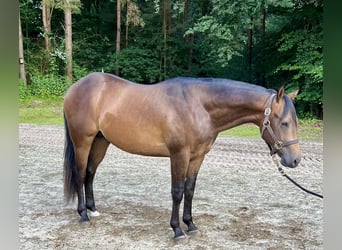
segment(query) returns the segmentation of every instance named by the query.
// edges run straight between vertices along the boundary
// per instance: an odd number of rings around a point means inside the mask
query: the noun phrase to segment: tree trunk
[[[128,37],[129,21],[129,1],[126,1],[126,16],[125,31],[125,48],[129,47],[128,46]]]
[[[21,22],[20,13],[19,14],[19,67],[20,79],[24,82],[24,86],[27,87],[26,72],[25,73],[24,57],[23,40],[22,30],[21,26]]]
[[[69,0],[65,0],[66,6],[64,10],[65,26],[65,40],[66,58],[66,77],[68,81],[72,82],[72,14]]]
[[[262,42],[262,52],[261,69],[261,85],[265,87],[266,87],[265,74],[265,40],[266,22],[266,14],[265,3],[263,0],[261,8],[262,19],[261,28],[262,36],[261,40],[262,38],[261,44]]]
[[[192,68],[193,47],[194,41],[194,35],[192,34],[187,36],[186,40],[189,47],[188,52],[188,71],[191,72]],[[190,25],[189,20],[190,10],[191,0],[186,0],[185,2],[184,19],[184,24],[187,29]]]
[[[44,30],[44,34],[45,48],[48,59],[49,57],[51,46],[51,41],[50,37],[51,31],[51,10],[49,6],[47,6],[46,1],[47,0],[43,0],[42,3],[42,18]]]
[[[194,36],[192,33],[190,36],[189,34],[188,41],[189,46],[188,57],[188,71],[191,72],[192,68],[193,51],[194,41]]]
[[[248,33],[247,50],[247,60],[248,78],[248,82],[252,82],[252,65],[253,45],[253,26],[252,27],[248,29]],[[251,18],[251,23],[253,24],[253,18]]]
[[[117,24],[116,41],[116,54],[118,54],[120,51],[121,33],[121,0],[117,0]],[[116,67],[115,71],[118,76],[119,74],[119,65],[117,57],[117,55],[116,56]]]
[[[167,40],[168,32],[170,24],[170,9],[169,11],[170,5],[170,0],[164,0],[163,13],[163,42],[164,46],[163,57],[163,78],[166,79],[167,77],[167,56],[168,58],[167,51]]]

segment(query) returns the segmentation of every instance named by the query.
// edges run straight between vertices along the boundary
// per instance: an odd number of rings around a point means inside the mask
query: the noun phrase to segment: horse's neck
[[[220,132],[239,125],[247,123],[253,123],[260,126],[264,115],[264,111],[268,97],[271,96],[269,92],[258,89],[249,88],[227,87],[227,90],[222,89],[217,93],[208,91],[208,99],[204,106],[210,115],[214,127],[217,132]]]

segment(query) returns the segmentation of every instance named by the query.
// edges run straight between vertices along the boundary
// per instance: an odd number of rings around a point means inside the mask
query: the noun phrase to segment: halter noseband
[[[262,131],[261,135],[263,135],[265,130],[267,130],[269,134],[272,138],[274,142],[272,146],[274,147],[271,150],[271,155],[273,155],[284,147],[286,147],[290,145],[299,143],[298,139],[288,141],[284,142],[283,140],[278,139],[273,130],[269,119],[271,112],[271,106],[276,95],[277,94],[272,94],[268,100],[268,103],[266,108],[264,112],[265,118],[264,116]]]

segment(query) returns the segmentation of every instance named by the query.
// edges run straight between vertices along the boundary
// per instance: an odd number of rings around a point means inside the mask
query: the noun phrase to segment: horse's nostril
[[[295,159],[294,158],[293,165],[295,167],[299,164],[300,160],[299,158]]]

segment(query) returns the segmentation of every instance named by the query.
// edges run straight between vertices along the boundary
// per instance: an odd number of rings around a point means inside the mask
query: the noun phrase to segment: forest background
[[[298,88],[300,91],[295,104],[300,118],[323,118],[323,31],[322,27],[323,7],[323,0],[247,0],[243,1],[231,0],[227,1],[213,0],[73,0],[20,0],[19,31],[19,61],[20,69],[19,96],[22,104],[34,97],[51,99],[62,97],[69,86],[75,81],[91,72],[102,71],[116,74],[126,79],[143,84],[153,84],[168,78],[178,76],[207,77],[220,77],[244,81],[275,89],[283,85],[290,91]]]

